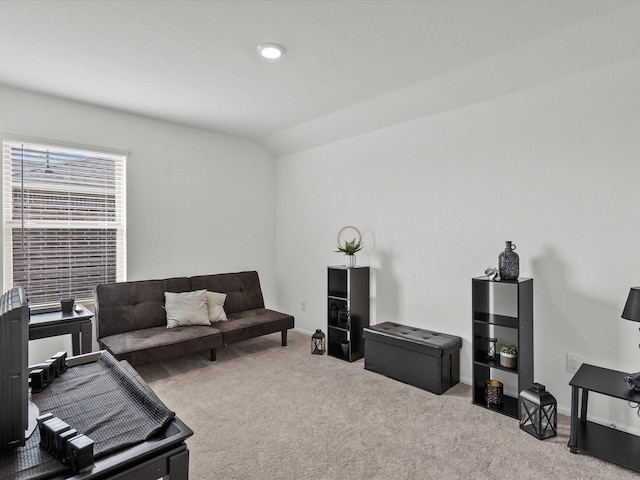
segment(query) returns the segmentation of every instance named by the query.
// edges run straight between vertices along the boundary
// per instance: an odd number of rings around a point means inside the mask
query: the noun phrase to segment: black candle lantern
[[[315,333],[312,336],[311,353],[314,354],[323,355],[325,352],[325,334],[320,330],[322,329],[317,329]]]
[[[555,398],[546,390],[545,386],[537,383],[533,383],[530,388],[522,391],[519,396],[520,406],[520,428],[541,440],[555,436],[557,433],[557,403]]]
[[[496,360],[496,351],[497,339],[495,338],[489,338],[487,340],[488,342],[487,359],[493,360]]]

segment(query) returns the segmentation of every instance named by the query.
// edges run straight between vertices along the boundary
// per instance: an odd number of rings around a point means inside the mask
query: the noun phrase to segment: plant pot
[[[517,365],[517,354],[509,354],[501,352],[500,353],[500,365],[506,368],[512,369],[516,369]]]
[[[356,256],[355,254],[353,255],[345,255],[346,259],[346,267],[349,268],[354,268],[356,265]]]

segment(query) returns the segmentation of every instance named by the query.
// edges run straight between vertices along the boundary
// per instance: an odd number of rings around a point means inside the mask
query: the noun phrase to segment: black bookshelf
[[[485,399],[485,382],[492,378],[492,370],[500,370],[516,377],[518,392],[530,387],[534,380],[533,341],[533,279],[523,278],[512,281],[492,281],[487,277],[472,278],[472,327],[473,337],[472,341],[473,359],[473,403],[519,419],[519,398],[504,394],[502,406],[489,405]],[[495,359],[488,359],[488,338],[496,337],[498,346],[505,343],[499,333],[512,330],[510,337],[517,336],[518,355],[516,368],[506,368],[499,364],[499,346]],[[493,292],[501,290],[502,298],[509,298],[515,306],[514,315],[497,314],[493,310],[491,299]]]
[[[370,326],[370,267],[359,267],[329,266],[328,271],[328,300],[327,321],[328,325],[327,350],[329,355],[351,362],[364,357],[364,351],[363,328]]]

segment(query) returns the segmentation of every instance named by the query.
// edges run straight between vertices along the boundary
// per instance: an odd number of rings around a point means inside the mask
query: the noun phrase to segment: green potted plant
[[[503,345],[500,350],[500,364],[507,368],[515,369],[517,364],[517,356],[518,350],[515,345]]]
[[[344,241],[344,245],[342,246],[338,243],[338,250],[336,250],[336,253],[344,253],[346,257],[346,267],[355,267],[356,259],[355,254],[363,248],[362,240],[358,240],[354,239],[350,241]]]

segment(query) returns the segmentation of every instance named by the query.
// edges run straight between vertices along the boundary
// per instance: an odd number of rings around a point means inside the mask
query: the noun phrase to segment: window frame
[[[126,167],[128,152],[111,149],[20,137],[3,136],[2,141],[2,230],[3,252],[3,289],[10,289],[14,284],[14,260],[13,231],[17,229],[60,229],[115,230],[115,263],[116,281],[127,281],[127,258],[126,185]],[[14,207],[12,148],[21,148],[19,147],[63,152],[73,155],[84,155],[113,160],[115,177],[113,190],[115,198],[114,214],[112,219],[105,217],[99,220],[88,220],[64,218],[54,219],[24,220],[24,214],[15,216]],[[59,307],[60,304],[50,300],[46,302],[34,302],[30,307],[41,308]],[[88,187],[81,185],[72,186],[69,182],[68,191],[77,194]],[[75,298],[75,300],[87,304],[93,303],[93,297]],[[52,191],[57,191],[58,187],[52,187]]]

